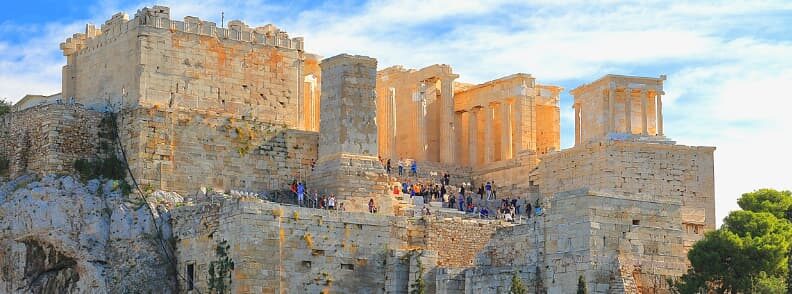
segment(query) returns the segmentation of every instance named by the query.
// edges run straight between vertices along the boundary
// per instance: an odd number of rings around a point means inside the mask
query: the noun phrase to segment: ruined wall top
[[[218,28],[214,22],[205,21],[193,16],[186,16],[183,21],[170,20],[170,8],[163,6],[155,6],[151,8],[145,7],[137,12],[132,20],[124,13],[115,14],[98,29],[92,24],[87,24],[84,33],[77,33],[59,45],[64,55],[68,56],[86,50],[99,47],[106,42],[112,42],[118,36],[136,28],[145,27],[203,35],[238,41],[247,42],[303,51],[304,42],[302,37],[289,38],[288,33],[271,24],[252,28],[243,22],[238,20],[229,21],[227,28]]]

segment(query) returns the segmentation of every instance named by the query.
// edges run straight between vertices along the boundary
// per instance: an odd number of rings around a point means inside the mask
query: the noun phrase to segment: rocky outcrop
[[[150,195],[148,206],[155,207],[153,220],[145,202],[135,200],[122,194],[116,181],[93,180],[83,184],[68,176],[62,177],[49,176],[39,180],[31,176],[24,176],[0,185],[0,268],[0,293],[169,293],[177,291],[174,271],[164,254],[163,247],[170,251],[169,209],[182,200],[178,195],[160,192]],[[164,242],[160,242],[157,225],[163,233]]]

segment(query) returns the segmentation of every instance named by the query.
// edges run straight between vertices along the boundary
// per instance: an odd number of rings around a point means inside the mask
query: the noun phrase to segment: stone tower
[[[574,97],[575,121],[575,145],[606,139],[656,141],[664,141],[662,107],[663,83],[666,78],[663,74],[658,78],[614,75],[609,74],[591,83],[578,87],[570,92]]]
[[[343,202],[348,211],[368,211],[368,201],[373,199],[381,212],[391,214],[392,208],[391,199],[388,195],[388,178],[378,157],[375,86],[377,60],[369,57],[342,54],[323,60],[320,65],[323,79],[321,87],[321,110],[318,158],[316,167],[309,180],[309,189],[324,194],[335,194],[338,202]]]

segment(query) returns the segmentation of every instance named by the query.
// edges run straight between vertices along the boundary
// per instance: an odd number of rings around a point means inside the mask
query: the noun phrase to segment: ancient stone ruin
[[[304,51],[303,41],[271,25],[253,28],[238,20],[222,26],[193,17],[173,21],[166,6],[139,9],[133,18],[118,13],[98,28],[90,25],[61,44],[65,60],[62,94],[28,95],[0,120],[0,240],[0,292],[138,292],[205,293],[222,288],[234,293],[410,293],[421,288],[426,293],[507,293],[515,276],[533,293],[573,293],[582,275],[590,293],[669,293],[667,279],[679,278],[688,268],[686,252],[706,231],[715,229],[713,147],[681,146],[664,135],[662,105],[664,77],[607,76],[574,89],[575,147],[560,149],[560,87],[538,83],[531,74],[518,73],[480,84],[461,83],[450,65],[438,64],[415,70],[396,66],[378,70],[376,58],[343,54],[325,59]],[[458,197],[461,188],[474,199],[474,213],[444,206],[442,198],[429,200],[400,191],[403,183],[439,183],[448,172],[447,192]],[[313,195],[334,195],[344,210],[313,209]],[[514,199],[522,211],[509,220],[493,214],[505,199]],[[301,207],[289,187],[294,181],[306,184],[306,202]],[[489,200],[474,193],[489,181],[498,198]],[[122,173],[119,179],[106,179],[104,169]],[[403,162],[404,175],[397,174],[398,162]],[[84,165],[101,163],[94,171]],[[103,180],[87,179],[96,172]],[[493,213],[482,218],[482,207]],[[370,213],[370,201],[378,211]]]

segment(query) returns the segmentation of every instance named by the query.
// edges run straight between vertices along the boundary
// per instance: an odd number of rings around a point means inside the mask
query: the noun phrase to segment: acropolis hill
[[[669,293],[668,279],[678,278],[688,270],[687,251],[706,231],[715,229],[713,147],[682,146],[664,135],[662,103],[666,77],[608,75],[574,89],[575,146],[560,149],[560,87],[541,83],[531,74],[517,73],[479,84],[462,83],[450,64],[434,64],[416,70],[397,66],[378,69],[376,58],[342,54],[325,59],[305,51],[304,41],[270,24],[256,28],[237,20],[221,25],[194,17],[172,20],[167,6],[138,9],[133,18],[119,12],[98,28],[91,24],[59,45],[66,59],[62,77],[62,92],[51,96],[27,95],[0,119],[0,158],[8,161],[6,170],[0,170],[0,292],[15,293],[62,291],[66,293],[208,293],[222,283],[233,293],[409,293],[421,287],[428,293],[507,293],[515,276],[533,293],[574,293],[581,275],[591,293]],[[447,196],[472,196],[472,212],[460,211],[440,197],[429,199],[400,191],[403,183],[437,185],[448,172]],[[123,194],[119,182],[86,178],[82,163],[110,159],[120,161],[130,168],[120,170],[133,190]],[[313,194],[333,196],[346,210],[316,209]],[[520,210],[510,222],[497,212],[505,199],[514,199]],[[306,201],[301,206],[289,185],[296,181],[305,183]],[[496,192],[495,199],[475,194],[488,181]],[[225,257],[234,262],[226,276],[218,276],[219,264]],[[405,174],[395,171],[401,160]],[[139,190],[149,199],[139,202]],[[482,218],[483,207],[492,213]],[[415,161],[417,175],[409,171]]]

